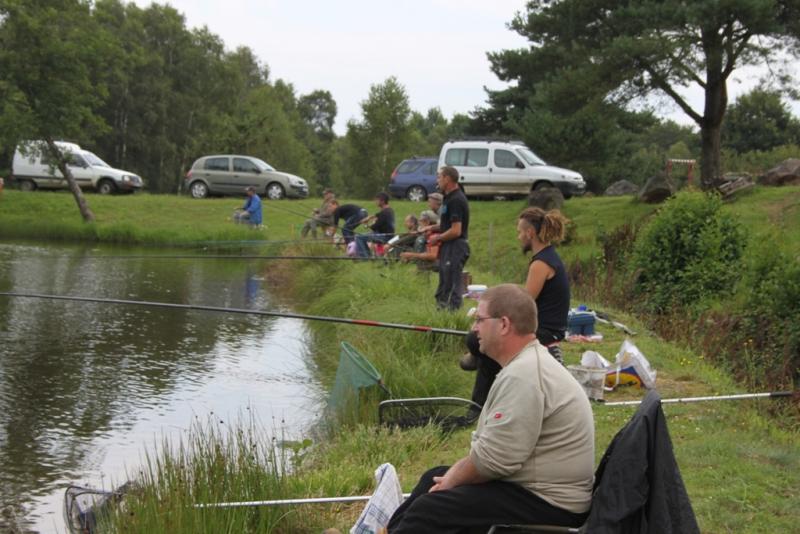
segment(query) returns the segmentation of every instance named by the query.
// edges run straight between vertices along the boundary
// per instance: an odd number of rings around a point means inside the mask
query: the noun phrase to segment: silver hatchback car
[[[259,158],[240,155],[212,155],[202,157],[196,160],[184,178],[185,189],[195,198],[204,198],[210,195],[243,195],[246,187],[254,186],[258,194],[272,200],[287,198],[306,198],[309,194],[307,181],[292,174],[280,172]]]

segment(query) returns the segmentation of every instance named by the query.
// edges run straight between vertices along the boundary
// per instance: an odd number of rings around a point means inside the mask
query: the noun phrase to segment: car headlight
[[[121,179],[124,182],[128,182],[135,181],[133,176],[129,175],[123,175],[122,174]]]

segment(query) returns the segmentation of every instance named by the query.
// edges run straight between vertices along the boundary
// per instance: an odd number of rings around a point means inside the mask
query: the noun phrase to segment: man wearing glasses
[[[472,330],[477,333],[481,350],[503,367],[492,386],[472,437],[469,454],[450,467],[443,466],[431,469],[423,475],[410,497],[394,513],[388,526],[389,534],[414,533],[459,533],[500,523],[532,523],[580,527],[588,515],[593,481],[594,446],[594,427],[591,406],[582,388],[536,339],[537,315],[534,299],[520,286],[505,284],[487,290],[481,297]]]

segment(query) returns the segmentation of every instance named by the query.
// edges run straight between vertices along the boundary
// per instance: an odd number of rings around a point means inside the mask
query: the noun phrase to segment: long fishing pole
[[[465,336],[468,332],[464,331],[419,325],[413,325],[366,320],[313,315],[271,311],[187,304],[181,304],[160,302],[102,298],[75,296],[12,292],[0,292],[0,296],[23,298],[31,298],[72,301],[144,306],[179,309],[266,316],[318,321],[378,327],[450,335]]]
[[[782,398],[796,396],[800,395],[800,392],[792,391],[780,391],[778,392],[770,392],[746,394],[721,395],[717,396],[707,396],[661,399],[661,404],[686,403],[725,400],[738,400],[756,398]],[[631,406],[640,404],[642,400],[630,401],[604,402],[600,403],[605,406]]]
[[[83,259],[193,259],[222,259],[245,260],[261,259],[262,260],[334,260],[357,261],[399,261],[399,258],[394,258],[386,256],[374,257],[328,256],[297,256],[275,255],[160,255],[155,254],[151,255],[100,255],[90,256]]]
[[[193,508],[223,508],[246,507],[281,505],[287,505],[304,504],[353,502],[368,501],[372,496],[349,496],[289,499],[231,502],[195,504]],[[408,498],[411,493],[404,493],[402,498]]]

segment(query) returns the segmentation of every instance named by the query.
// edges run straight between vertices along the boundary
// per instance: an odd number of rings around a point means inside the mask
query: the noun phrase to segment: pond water
[[[322,391],[314,377],[305,323],[299,320],[222,313],[0,296],[0,531],[65,532],[62,510],[64,488],[71,483],[111,489],[127,479],[126,472],[135,472],[145,452],[164,437],[178,438],[198,419],[236,420],[244,413],[253,414],[265,429],[279,429],[283,437],[298,438],[313,424],[320,410]],[[26,292],[273,310],[286,308],[268,288],[268,261],[210,260],[99,257],[107,255],[187,254],[183,251],[15,243],[0,243],[0,291]]]

